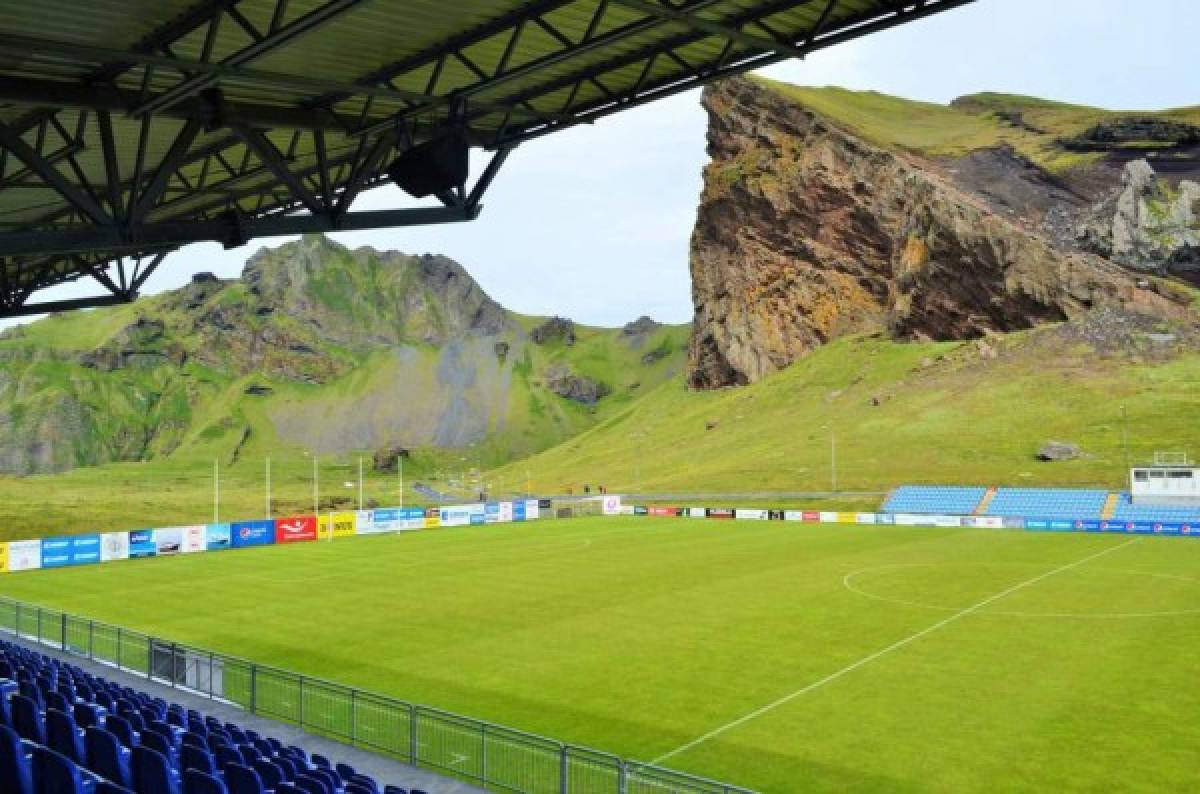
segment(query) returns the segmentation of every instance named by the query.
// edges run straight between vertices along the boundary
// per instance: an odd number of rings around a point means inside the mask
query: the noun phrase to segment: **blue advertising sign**
[[[77,536],[73,538],[71,553],[71,564],[76,565],[98,563],[101,559],[101,539],[99,534]]]
[[[1070,531],[1075,529],[1075,522],[1071,520],[1057,519],[1049,521],[1049,529],[1053,531]]]
[[[1036,530],[1047,530],[1051,528],[1050,526],[1051,522],[1045,519],[1035,519],[1027,518],[1024,522],[1025,529]]]
[[[1183,527],[1184,525],[1176,523],[1162,523],[1156,525],[1156,531],[1158,534],[1169,535],[1179,535],[1183,534]]]
[[[526,505],[523,500],[519,500],[513,503],[513,513],[512,517],[513,521],[518,521],[522,522],[526,520]]]
[[[1156,531],[1155,528],[1156,524],[1152,522],[1142,521],[1138,521],[1127,524],[1127,531],[1136,534],[1152,534]]]
[[[150,557],[155,556],[157,549],[153,530],[136,530],[129,533],[129,558]]]
[[[486,523],[486,515],[482,512],[475,512],[470,515],[470,525],[482,525]]]
[[[1002,524],[1004,528],[1013,529],[1022,529],[1026,528],[1026,520],[1021,517],[1004,517],[1002,520]]]
[[[500,506],[498,502],[489,502],[485,504],[485,523],[498,523],[500,519]]]
[[[206,548],[208,551],[229,549],[232,545],[231,526],[229,523],[206,524]]]
[[[72,543],[70,537],[50,538],[42,539],[41,546],[42,568],[50,568],[65,567],[71,565],[71,553]]]
[[[1097,532],[1102,530],[1102,522],[1098,520],[1084,520],[1075,522],[1075,529],[1091,532]]]
[[[253,521],[234,522],[231,526],[231,539],[233,548],[240,548],[254,546],[269,545],[274,543],[275,529],[274,520],[257,520]]]
[[[881,513],[876,515],[876,523],[879,524],[894,525],[894,514]]]

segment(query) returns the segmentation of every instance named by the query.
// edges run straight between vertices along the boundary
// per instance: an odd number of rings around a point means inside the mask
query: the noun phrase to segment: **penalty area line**
[[[1071,562],[1014,585],[979,602],[963,609],[907,637],[903,638],[801,688],[719,727],[651,761],[652,765],[657,765],[761,716],[840,678],[878,659],[904,647],[963,618],[972,614],[1005,597],[1051,577],[1112,553],[1136,542],[1134,538]]]

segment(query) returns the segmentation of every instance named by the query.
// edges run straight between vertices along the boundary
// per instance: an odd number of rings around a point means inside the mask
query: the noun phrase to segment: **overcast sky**
[[[695,91],[530,143],[514,152],[486,198],[483,217],[471,224],[339,234],[334,237],[347,245],[442,253],[459,260],[490,294],[508,308],[530,314],[562,314],[588,324],[618,325],[645,313],[665,322],[687,322],[691,317],[688,245],[705,162],[704,117]],[[1195,46],[1195,32],[1200,29],[1200,4],[1190,0],[980,0],[971,5],[767,70],[767,76],[810,85],[838,85],[939,102],[987,89],[1121,109],[1153,109],[1199,104],[1200,49]],[[261,245],[279,245],[283,238],[257,241],[229,252],[214,244],[195,245],[170,256],[143,292],[155,292],[180,286],[196,271],[212,271],[225,278],[238,275],[246,258]],[[407,202],[395,188],[382,188],[361,196],[356,209],[402,206]],[[63,287],[54,297],[67,296],[74,287]]]

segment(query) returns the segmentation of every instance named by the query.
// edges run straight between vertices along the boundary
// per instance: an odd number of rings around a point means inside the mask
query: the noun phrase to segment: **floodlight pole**
[[[265,498],[266,518],[271,520],[272,514],[271,481],[271,460],[268,456],[265,461]]]
[[[314,515],[319,514],[319,502],[318,457],[315,452],[313,455],[313,493]]]
[[[831,462],[831,475],[832,491],[836,493],[838,489],[837,478],[836,438],[832,422],[830,424]]]
[[[214,458],[213,465],[213,524],[219,523],[219,463],[218,459]]]
[[[1124,476],[1129,476],[1128,471],[1130,468],[1130,460],[1128,430],[1128,420],[1127,405],[1121,404],[1122,422],[1123,450],[1126,471]]]
[[[358,472],[359,510],[362,511],[364,506],[363,501],[363,460],[361,456],[358,457]]]
[[[404,506],[404,492],[403,455],[398,455],[397,462],[399,477],[399,506],[402,510]]]

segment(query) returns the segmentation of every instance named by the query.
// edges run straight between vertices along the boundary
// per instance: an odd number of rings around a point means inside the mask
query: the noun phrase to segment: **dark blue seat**
[[[97,727],[91,727],[86,730],[84,743],[88,768],[102,777],[126,787],[132,783],[129,764],[130,754],[129,749],[123,748],[117,736],[107,730]]]
[[[327,769],[332,769],[332,766],[329,760],[325,757],[314,752],[311,756],[312,763],[316,766]]]
[[[258,773],[253,769],[242,764],[229,764],[224,771],[226,784],[230,794],[264,794],[264,786]]]
[[[18,694],[11,698],[13,722],[13,727],[22,738],[38,744],[46,744],[45,728],[42,716],[36,702],[32,699],[25,695]]]
[[[49,747],[77,764],[84,764],[86,756],[84,750],[83,738],[77,729],[72,716],[55,708],[47,709],[45,718],[46,722],[47,742]]]
[[[289,782],[279,784],[279,785],[275,790],[274,794],[306,794],[303,790],[298,788],[293,784]]]
[[[184,773],[183,794],[230,794],[224,782],[216,776],[194,769],[189,769]]]
[[[0,725],[11,727],[12,725],[11,707],[8,693],[0,692]]]
[[[368,776],[356,773],[350,777],[347,783],[352,783],[368,790],[372,794],[379,794],[378,786],[374,780]]]
[[[86,782],[77,765],[67,757],[46,747],[38,747],[35,752],[36,777],[40,794],[92,794],[95,789],[95,782],[89,777]]]
[[[164,737],[174,749],[177,745],[177,735],[175,729],[168,723],[160,720],[156,720],[147,723],[147,732],[156,733]]]
[[[243,744],[238,747],[238,750],[243,759],[243,762],[248,765],[261,758],[262,754],[251,744]]]
[[[330,793],[334,794],[341,788],[342,782],[336,775],[336,773],[331,769],[318,766],[317,768],[310,770],[308,774],[324,781]]]
[[[251,766],[258,773],[264,788],[270,790],[276,788],[279,783],[284,782],[285,778],[284,774],[281,768],[271,761],[264,758],[255,760]]]
[[[166,756],[159,752],[144,746],[134,747],[132,754],[133,786],[136,794],[179,794],[177,782]]]
[[[7,726],[0,726],[0,791],[16,794],[33,794],[32,771],[19,736],[13,729]]]
[[[43,692],[46,709],[56,709],[63,712],[69,713],[73,713],[73,705],[63,693],[56,691]]]
[[[124,717],[113,714],[110,714],[105,721],[105,728],[114,735],[126,749],[131,749],[139,744],[139,737],[133,729],[129,721]]]
[[[169,739],[156,732],[148,731],[141,735],[141,746],[147,747],[165,756],[171,766],[176,766],[177,758],[174,746]]]
[[[218,775],[218,768],[216,762],[210,752],[203,748],[197,747],[191,744],[185,744],[181,750],[180,763],[181,770],[195,769],[210,775]]]
[[[375,794],[372,789],[364,785],[354,782],[348,782],[343,789],[344,794]]]
[[[307,794],[334,794],[325,781],[310,774],[304,774],[297,777],[293,784]]]
[[[297,775],[302,771],[299,762],[286,755],[279,755],[272,759],[276,765],[280,767],[283,772],[285,780],[289,781],[294,780]]]
[[[221,769],[225,769],[229,764],[242,764],[244,760],[239,752],[234,748],[224,745],[218,745],[214,751],[217,764]]]
[[[132,790],[109,781],[100,781],[96,787],[95,794],[136,794]]]
[[[356,774],[356,770],[351,766],[344,763],[337,763],[334,768],[340,779],[344,782],[349,782]]]
[[[86,702],[75,703],[73,711],[73,717],[78,728],[85,730],[90,727],[99,725],[101,720],[100,713],[96,706]]]

